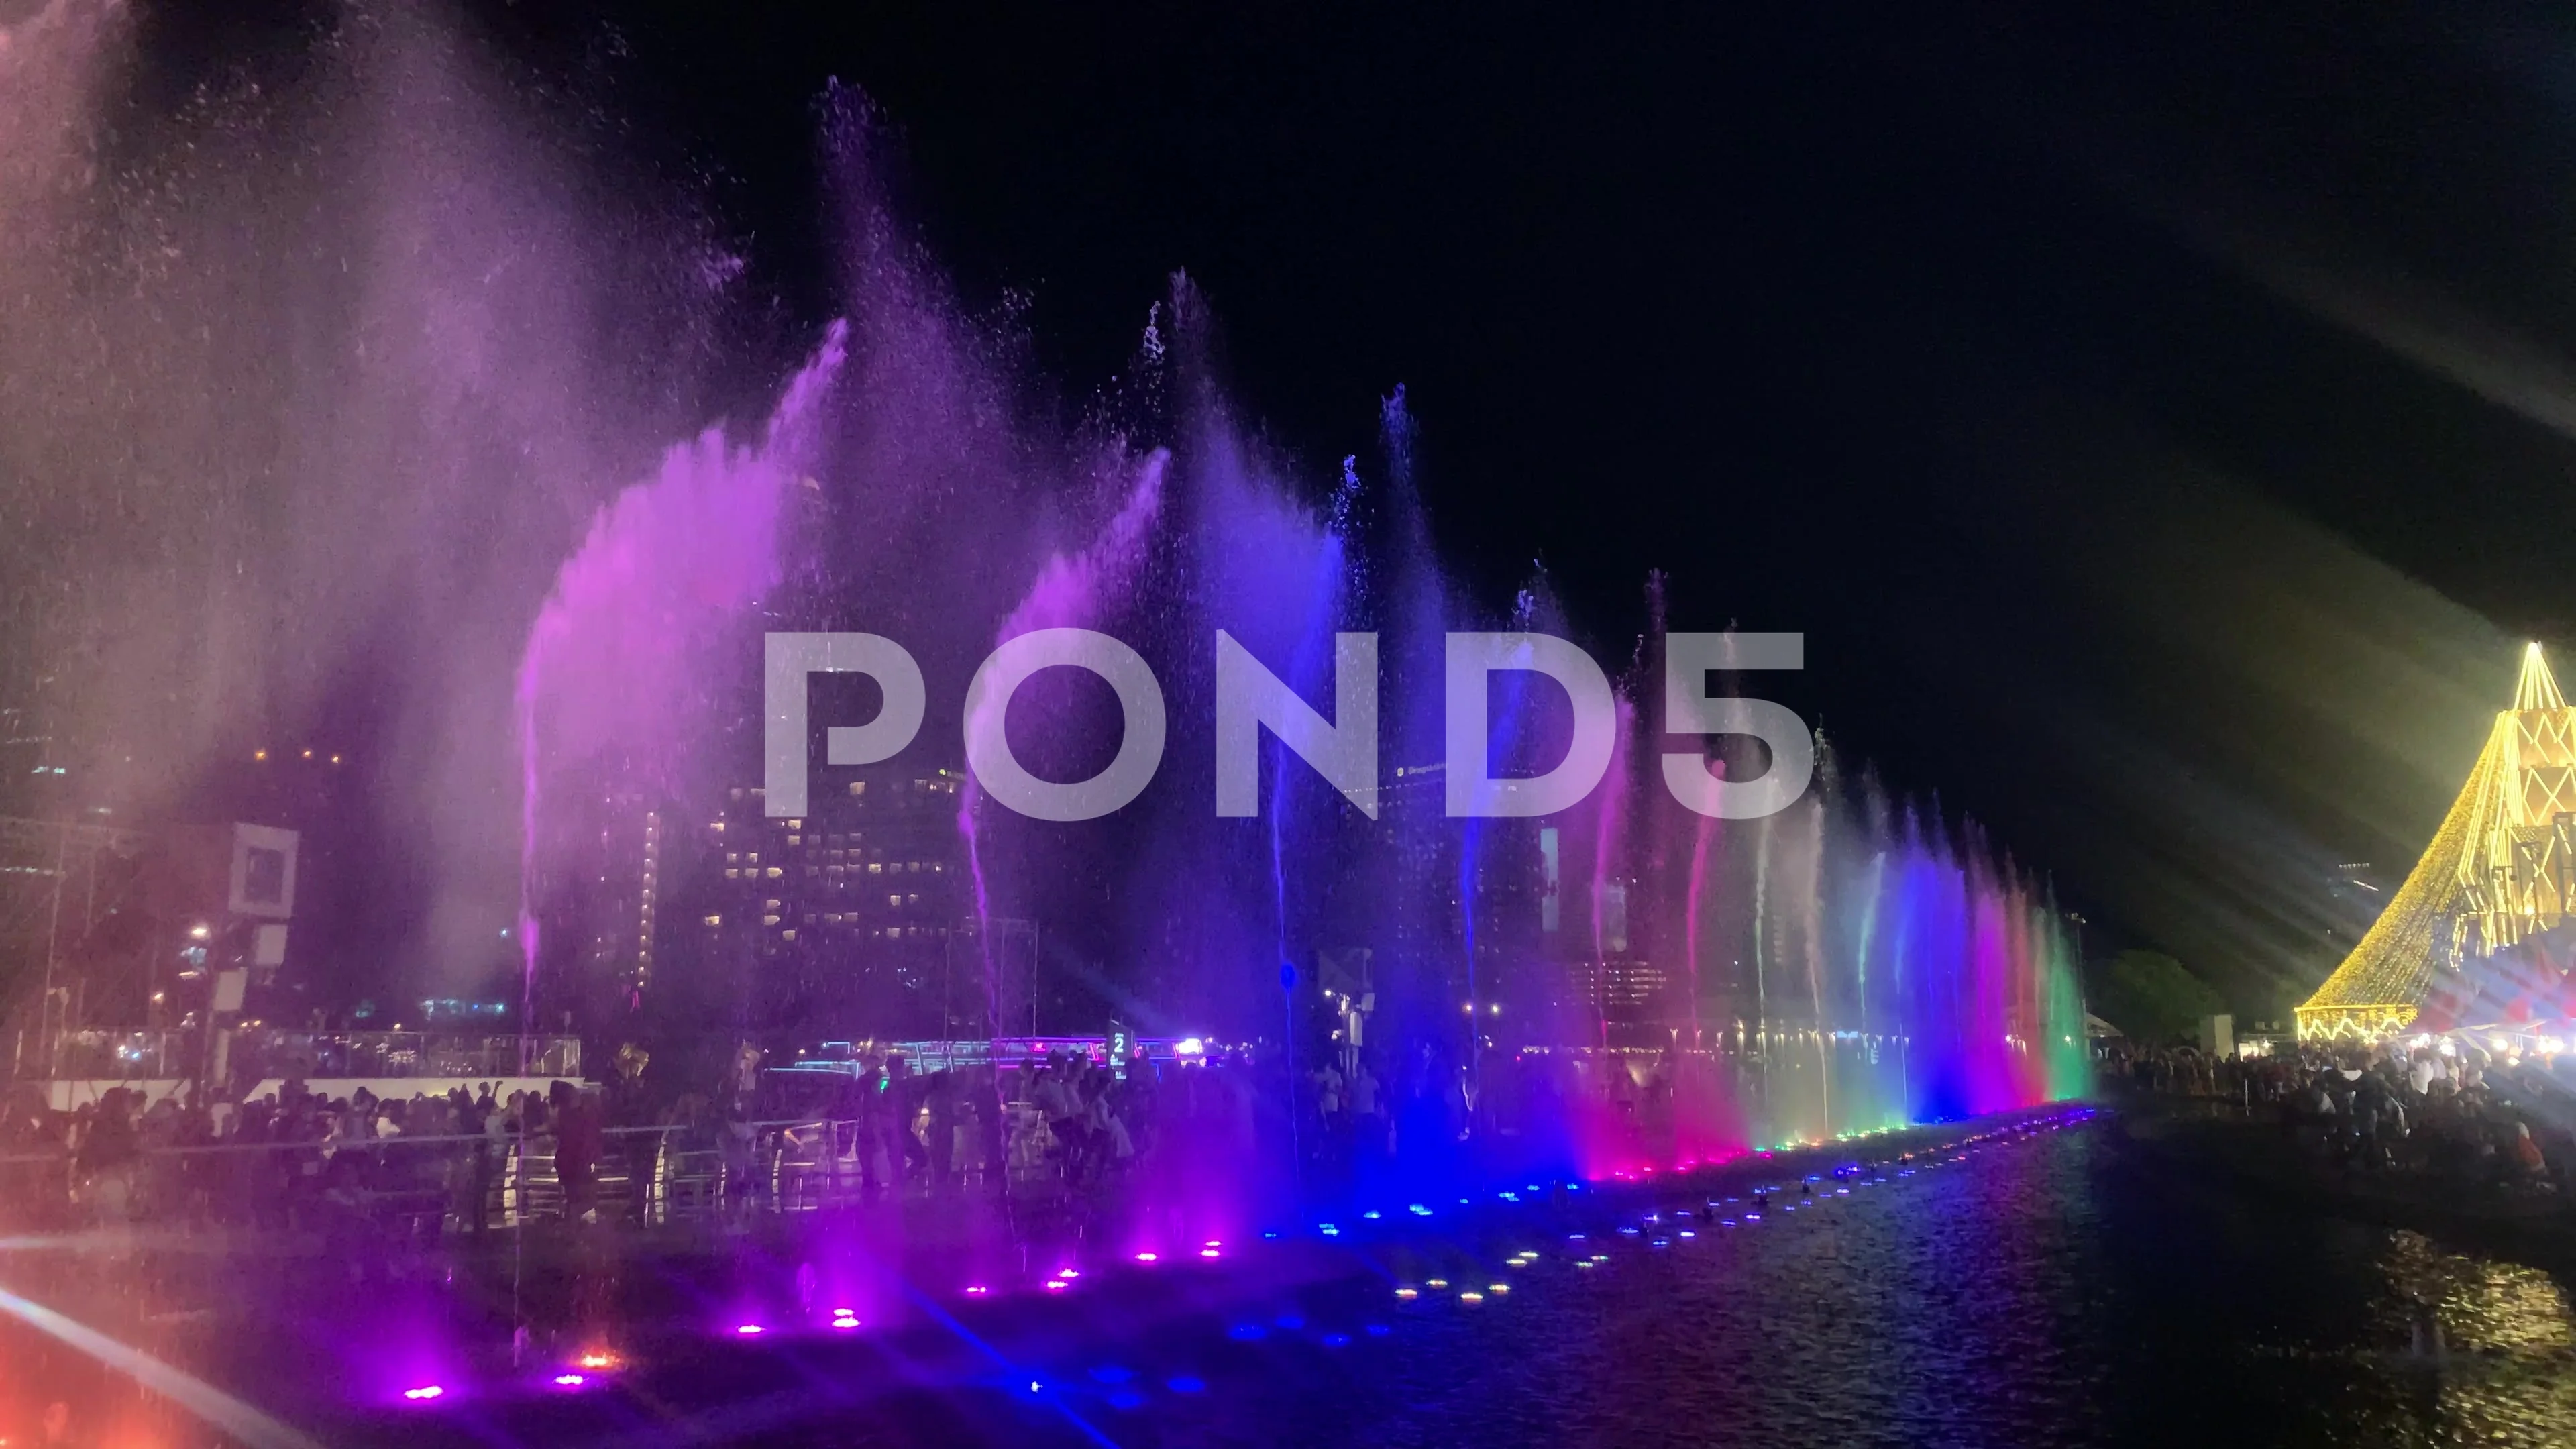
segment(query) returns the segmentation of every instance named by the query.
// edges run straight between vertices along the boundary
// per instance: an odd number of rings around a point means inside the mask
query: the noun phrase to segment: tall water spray
[[[514,697],[521,779],[521,903],[517,927],[523,962],[523,1021],[533,1016],[544,943],[539,898],[573,830],[600,817],[574,796],[670,798],[704,786],[705,771],[691,766],[718,734],[729,674],[717,650],[748,640],[729,628],[783,580],[782,529],[794,494],[810,483],[817,419],[846,357],[847,327],[835,321],[814,357],[794,376],[757,442],[735,445],[716,427],[668,451],[656,476],[626,488],[595,515],[580,546],[562,565],[530,631],[517,671]],[[615,954],[644,968],[626,975],[632,992],[650,975],[655,881],[648,879],[638,922],[593,923],[596,930],[635,931],[634,945]]]

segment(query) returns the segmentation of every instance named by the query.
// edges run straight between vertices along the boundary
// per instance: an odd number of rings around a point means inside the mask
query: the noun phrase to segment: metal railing
[[[238,1029],[229,1048],[229,1070],[236,1081],[252,1082],[272,1079],[457,1078],[535,1076],[580,1080],[581,1038],[568,1035],[459,1035],[450,1033],[317,1031],[258,1026]],[[56,1076],[71,1079],[130,1081],[194,1077],[203,1063],[207,1042],[202,1028],[68,1031],[58,1039]]]
[[[712,1217],[726,1211],[808,1212],[859,1202],[926,1174],[897,1162],[902,1146],[871,1138],[858,1121],[804,1118],[747,1123],[751,1136],[729,1150],[720,1140],[726,1124],[662,1124],[604,1128],[601,1151],[586,1183],[563,1180],[557,1136],[445,1135],[147,1147],[129,1164],[104,1174],[83,1170],[75,1153],[57,1150],[0,1154],[0,1225],[39,1228],[103,1221],[177,1225],[222,1222],[302,1229],[363,1219],[394,1238],[433,1239],[587,1215],[654,1226]],[[1044,1123],[1014,1107],[1000,1163],[987,1161],[981,1144],[951,1155],[956,1181],[974,1187],[1007,1170],[1015,1182],[1046,1174]]]

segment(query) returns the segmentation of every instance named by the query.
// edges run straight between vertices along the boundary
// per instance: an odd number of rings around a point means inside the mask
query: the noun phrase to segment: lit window
[[[728,868],[725,872],[726,879],[735,879],[739,877],[741,873],[739,869],[735,868]]]
[[[730,798],[736,800],[742,799],[745,791],[739,787],[735,787],[730,790]]]
[[[889,895],[888,902],[890,908],[900,908],[903,903],[903,897],[900,895]]]
[[[781,931],[781,937],[783,940],[792,941],[796,939],[796,932],[793,928]]]
[[[916,894],[906,896],[907,905],[918,905],[920,901],[920,897]]]
[[[878,875],[883,873],[883,862],[871,862],[868,867],[868,870],[871,875]]]
[[[728,864],[738,863],[739,857],[739,852],[727,852],[725,859]]]
[[[865,781],[851,781],[848,787],[848,793],[852,796],[862,796],[865,791]]]
[[[764,909],[771,910],[778,910],[781,906],[781,900],[774,898],[764,900]]]
[[[801,844],[801,836],[797,834],[790,834],[787,838],[787,843],[792,846]]]
[[[771,866],[766,869],[766,876],[771,879],[775,879],[780,878],[783,874],[781,867]]]
[[[709,914],[703,918],[704,924],[709,927],[717,927],[721,925],[722,919],[721,914]]]
[[[763,915],[762,922],[764,926],[774,927],[780,925],[781,917],[775,913]]]

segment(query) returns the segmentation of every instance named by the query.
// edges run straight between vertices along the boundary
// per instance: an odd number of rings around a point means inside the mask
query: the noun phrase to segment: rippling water
[[[2447,1251],[2422,1238],[2294,1212],[2146,1165],[2107,1122],[1986,1144],[1964,1158],[1741,1225],[1670,1215],[1695,1197],[1612,1207],[1603,1194],[1461,1218],[1455,1232],[1359,1252],[1320,1240],[1238,1268],[1105,1279],[1057,1302],[922,1307],[910,1328],[881,1337],[791,1333],[741,1343],[669,1320],[612,1389],[565,1394],[469,1384],[431,1413],[296,1398],[303,1363],[290,1314],[214,1333],[260,1367],[248,1373],[188,1365],[334,1445],[956,1444],[1281,1445],[2175,1445],[2552,1445],[2576,1443],[2576,1314],[2559,1279],[2535,1269]]]
[[[1441,1445],[1514,1443],[2156,1445],[2205,1440],[2261,1445],[2558,1445],[2576,1442],[2576,1315],[2560,1282],[2532,1269],[2445,1252],[2419,1237],[2273,1211],[2134,1169],[2104,1132],[2087,1129],[2009,1145],[1791,1220],[1622,1259],[1600,1274],[1547,1269],[1502,1311],[1443,1308],[1416,1316],[1340,1376],[1229,1377],[1187,1425],[1191,1442]],[[2447,1359],[2417,1351],[2419,1320],[2440,1325]]]

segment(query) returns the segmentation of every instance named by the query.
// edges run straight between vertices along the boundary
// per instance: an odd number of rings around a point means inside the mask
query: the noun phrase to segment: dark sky
[[[1890,16],[1880,7],[1631,6],[951,3],[481,7],[493,44],[607,116],[646,164],[698,179],[788,306],[819,318],[831,305],[813,137],[816,95],[835,77],[872,97],[903,140],[902,205],[970,300],[1025,290],[1040,361],[1076,397],[1119,367],[1170,270],[1187,268],[1220,313],[1236,395],[1324,486],[1344,453],[1371,454],[1379,399],[1401,383],[1423,428],[1423,484],[1452,564],[1497,611],[1540,560],[1596,640],[1632,634],[1647,569],[1671,572],[1677,626],[1806,630],[1809,674],[1779,692],[1895,785],[1977,819],[2104,928],[2096,943],[2165,946],[2262,1015],[2323,973],[2332,866],[2367,859],[2392,880],[2413,859],[2506,697],[2520,639],[2576,646],[2576,572],[2567,567],[2576,394],[2554,342],[2576,328],[2576,22],[2538,7],[2042,6]]]

